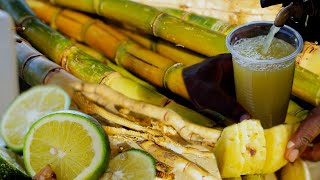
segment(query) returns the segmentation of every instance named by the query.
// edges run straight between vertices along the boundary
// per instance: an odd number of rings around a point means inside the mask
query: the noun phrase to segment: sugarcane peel
[[[184,120],[179,115],[172,111],[168,109],[156,106],[139,101],[131,99],[111,89],[106,86],[94,84],[86,83],[75,83],[71,86],[77,91],[79,91],[89,99],[93,101],[102,106],[109,108],[111,102],[118,106],[127,108],[133,112],[147,116],[158,120],[166,125],[172,126],[180,135],[181,137],[190,142],[191,141],[207,142],[208,143],[215,144],[220,136],[221,132],[220,130],[205,127],[193,124]]]

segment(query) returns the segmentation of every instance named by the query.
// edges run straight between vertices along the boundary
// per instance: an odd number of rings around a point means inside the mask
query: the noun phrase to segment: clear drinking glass
[[[301,51],[303,47],[303,40],[299,33],[288,26],[282,27],[274,37],[283,40],[293,46],[295,49],[293,53],[279,59],[259,60],[246,57],[242,51],[242,55],[234,49],[233,46],[237,40],[245,38],[250,38],[268,34],[273,22],[252,22],[237,27],[228,34],[226,41],[227,46],[232,55],[237,101],[251,114],[252,118],[260,120],[263,127],[265,128],[269,128],[284,122],[291,92],[294,73],[295,58]]]

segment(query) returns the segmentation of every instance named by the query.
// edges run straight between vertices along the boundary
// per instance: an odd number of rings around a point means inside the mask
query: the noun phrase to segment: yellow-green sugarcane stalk
[[[123,76],[136,82],[150,89],[155,90],[156,90],[156,88],[150,84],[142,80],[131,73],[125,69],[119,66],[118,66],[105,57],[104,55],[92,48],[80,43],[76,42],[73,43],[83,51],[90,55],[96,59],[102,62],[107,64],[109,67],[118,72]]]
[[[189,99],[189,95],[185,86],[182,74],[183,64],[173,61],[147,49],[132,41],[127,37],[110,26],[100,21],[78,12],[66,9],[61,9],[58,7],[38,1],[32,0],[26,0],[37,16],[47,23],[49,23],[63,33],[73,38],[78,41],[83,42],[97,49],[109,58],[114,61],[117,65],[121,66],[156,86],[168,89],[168,90],[185,98],[185,99]]]
[[[196,53],[188,50],[182,47],[177,46],[167,41],[166,41],[149,36],[145,34],[141,34],[133,32],[129,30],[118,28],[119,32],[120,31],[141,45],[153,51],[158,53],[163,56],[168,58],[176,62],[179,62],[187,66],[189,66],[200,62],[207,58],[206,57]]]
[[[20,32],[32,45],[56,63],[60,65],[74,75],[83,81],[104,84],[119,92],[124,94],[129,97],[163,107],[173,109],[185,119],[199,124],[212,127],[215,123],[211,120],[198,113],[179,104],[169,99],[163,95],[155,91],[149,89],[129,79],[125,78],[118,73],[112,70],[111,68],[88,55],[75,46],[72,42],[40,21],[33,13],[24,0],[0,0],[0,7],[9,13],[13,18],[18,26],[19,26],[24,30]],[[218,120],[224,120],[220,116]]]
[[[292,94],[299,98],[316,106],[320,105],[320,76],[298,65],[295,68],[294,80],[293,81]]]
[[[163,12],[153,7],[134,2],[127,0],[82,0],[78,1],[70,0],[51,0],[52,3],[87,12],[93,13],[131,25],[157,37],[160,37],[173,43],[178,44],[207,56],[212,56],[223,53],[227,53],[228,51],[225,44],[225,37],[223,34],[214,32],[189,23],[178,18]]]
[[[306,69],[320,76],[320,59],[319,61],[320,53],[320,46],[317,42],[315,43],[310,42],[306,42],[305,41],[304,46],[302,53],[299,54],[296,59],[297,64],[305,69]]]
[[[216,18],[200,15],[190,12],[172,8],[167,8],[161,7],[160,10],[174,16],[191,23],[219,33],[226,35],[233,29],[235,28],[235,25],[233,25],[227,22]]]

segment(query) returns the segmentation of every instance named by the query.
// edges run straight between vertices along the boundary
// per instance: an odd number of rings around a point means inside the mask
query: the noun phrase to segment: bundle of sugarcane
[[[207,141],[208,145],[216,142],[222,131],[194,125],[185,121],[171,110],[131,99],[111,89],[104,85],[82,83],[80,80],[67,72],[61,67],[47,59],[33,48],[21,38],[17,37],[17,41],[16,46],[18,57],[20,77],[31,85],[48,84],[54,84],[58,85],[68,92],[75,104],[81,111],[86,113],[100,116],[102,123],[106,124],[104,128],[110,139],[113,146],[112,153],[114,155],[126,149],[119,149],[120,143],[123,148],[126,142],[128,148],[139,148],[145,150],[157,159],[157,167],[159,177],[189,176],[193,179],[198,179],[198,177],[203,177],[209,179],[221,179],[217,166],[214,154],[207,149],[205,141],[200,141],[196,138],[204,137]],[[183,130],[179,127],[185,127]]]
[[[186,119],[203,125],[212,127],[215,123],[206,117],[171,100],[159,93],[129,79],[125,78],[118,73],[114,71],[109,67],[83,52],[67,39],[38,20],[33,13],[23,1],[19,0],[5,1],[5,0],[0,1],[0,6],[9,13],[11,14],[17,24],[22,27],[23,31],[21,33],[30,43],[48,57],[80,79],[87,82],[106,84],[108,86],[129,97],[171,109],[178,113]],[[225,118],[221,116],[216,116],[220,118]]]
[[[292,93],[298,97],[312,104],[317,105],[319,104],[318,99],[318,94],[319,86],[316,79],[318,79],[318,75],[311,73],[307,72],[310,68],[315,66],[311,65],[307,69],[305,64],[303,68],[297,67],[295,71],[295,74]],[[131,32],[122,30],[122,32],[124,32],[132,38],[138,41],[142,44],[147,47],[148,45],[150,48],[150,44],[154,44],[151,46],[155,47],[159,43],[153,41],[131,33]],[[173,72],[178,72],[179,75],[174,76],[166,76],[170,79],[170,77],[175,77],[179,76],[179,78],[171,78],[172,79],[171,84],[173,84],[172,88],[173,92],[184,92],[185,88],[181,88],[181,86],[177,87],[176,82],[177,79],[179,79],[179,85],[182,81],[180,74],[182,70],[182,67],[177,70]],[[309,45],[304,46],[310,48],[305,48],[301,55],[303,55],[303,57],[307,57],[308,58],[298,58],[297,60],[300,64],[304,61],[298,60],[299,59],[310,59],[307,55],[311,53],[303,53],[305,52],[309,49],[313,49],[314,45],[311,46]],[[197,61],[201,61],[201,58],[193,58],[193,60],[188,62],[188,65],[191,65],[197,62]],[[200,25],[202,25],[202,21],[195,21],[192,23],[200,23]],[[163,51],[160,51],[160,53],[164,54],[167,52]],[[133,68],[131,67],[127,67],[132,70]],[[203,20],[207,17],[202,17]],[[95,46],[94,42],[92,45]],[[308,87],[312,87],[313,88],[308,88]],[[185,94],[187,93],[183,93],[181,94]],[[178,58],[177,61],[179,62]],[[180,52],[182,51],[177,51]],[[313,51],[316,52],[318,51]],[[317,53],[312,53],[315,54]]]
[[[127,37],[110,26],[102,22],[80,13],[69,10],[63,10],[57,7],[37,1],[31,0],[27,1],[39,18],[55,27],[60,31],[78,41],[83,42],[101,51],[109,58],[119,65],[127,69],[143,78],[149,82],[160,87],[164,87],[177,94],[189,100],[189,97],[182,78],[182,72],[183,65],[179,64],[174,61],[163,57],[154,52],[150,51],[131,41]],[[107,42],[108,46],[105,45]]]
[[[218,163],[223,171],[225,163],[235,164],[231,161],[237,161],[237,158],[233,159],[227,158],[224,154],[232,150],[237,150],[236,144],[229,144],[231,147],[225,146],[225,142],[229,141],[228,137],[236,132],[248,134],[260,132],[254,137],[259,140],[255,144],[249,143],[251,148],[259,153],[266,142],[271,147],[277,146],[285,142],[291,131],[285,131],[284,135],[282,130],[290,130],[292,126],[279,126],[269,130],[262,132],[262,128],[257,121],[249,121],[228,127],[220,137],[221,131],[193,125],[182,120],[180,116],[171,111],[164,108],[141,102],[131,99],[103,85],[82,83],[81,81],[67,72],[61,67],[51,62],[34,49],[26,42],[18,37],[16,47],[18,56],[20,76],[27,82],[32,85],[45,84],[55,84],[60,86],[68,92],[79,109],[84,113],[99,115],[110,140],[113,156],[125,150],[132,148],[137,148],[145,150],[158,160],[156,167],[158,171],[157,176],[164,179],[183,179],[187,178],[196,179],[221,179],[214,154],[210,150],[210,144],[216,143],[219,137],[218,144],[214,151],[219,155],[219,160],[224,163]],[[267,163],[265,172],[269,173],[284,165],[287,162],[279,158],[279,153],[277,150]],[[246,167],[253,166],[258,158],[263,164],[266,155],[260,154],[252,159],[251,163],[243,164],[242,170]],[[292,104],[289,113],[295,114],[301,112],[301,108],[295,104]],[[252,178],[257,179],[263,179],[263,175],[247,175],[244,179]],[[263,138],[270,139],[274,138],[280,134],[286,137],[273,141],[268,140],[264,142]],[[230,177],[235,176],[224,171],[223,177]],[[104,177],[110,177],[110,172],[106,170]],[[239,126],[240,130],[233,130]],[[281,145],[283,151],[285,146]],[[247,124],[252,126],[245,127]]]
[[[228,52],[225,43],[225,38],[222,34],[208,31],[209,30],[204,29],[186,22],[176,17],[167,14],[155,8],[145,5],[126,0],[109,0],[95,1],[91,0],[85,1],[80,1],[76,3],[71,0],[56,0],[51,2],[58,5],[64,6],[91,13],[95,13],[105,17],[119,21],[125,24],[128,24],[140,29],[145,32],[155,36],[160,37],[173,43],[178,44],[199,53],[207,56],[211,56]]]
[[[152,6],[178,9],[199,14],[216,18],[237,25],[252,21],[262,21],[260,20],[269,21],[273,21],[276,15],[280,11],[281,5],[274,6],[266,8],[261,8],[259,0],[251,0],[243,2],[244,1],[230,0],[195,0],[173,0],[175,1],[169,0],[134,0],[132,1],[143,3]]]

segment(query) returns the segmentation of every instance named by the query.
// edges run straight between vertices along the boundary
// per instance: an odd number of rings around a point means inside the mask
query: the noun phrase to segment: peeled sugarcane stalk
[[[204,142],[214,145],[220,136],[221,132],[220,130],[205,127],[193,124],[184,120],[183,118],[173,111],[139,101],[134,100],[127,97],[117,92],[112,90],[106,86],[99,86],[92,84],[75,83],[73,86],[75,90],[80,92],[89,99],[104,107],[108,109],[113,109],[110,106],[110,102],[113,102],[112,106],[116,106],[120,107],[125,108],[135,113],[141,114],[157,120],[165,124],[165,125],[172,126],[179,134],[185,140],[190,142],[194,141],[199,142]]]
[[[176,169],[174,170],[182,173],[186,175],[183,177],[188,177],[191,179],[203,179],[207,180],[211,179],[213,180],[220,179],[220,176],[214,175],[215,174],[210,174],[195,164],[189,161],[170,151],[163,149],[154,143],[150,141],[146,141],[139,144],[143,149],[153,156],[159,161],[164,163],[165,164],[169,164]]]
[[[187,50],[187,49],[180,47],[166,41],[160,39],[156,39],[151,37],[147,35],[138,34],[128,30],[118,28],[119,32],[120,31],[129,37],[133,40],[146,48],[158,53],[163,56],[168,58],[176,62],[179,62],[187,66],[189,66],[200,62],[207,58],[203,56]]]
[[[178,104],[157,92],[149,89],[133,81],[123,77],[119,73],[115,72],[109,67],[90,56],[86,54],[76,47],[67,39],[57,32],[50,28],[39,20],[28,7],[23,0],[0,0],[0,7],[9,13],[13,18],[18,26],[19,26],[24,30],[20,32],[32,45],[58,64],[80,79],[87,82],[98,83],[104,84],[119,92],[124,94],[129,97],[163,107],[171,109],[183,116],[185,120],[189,120],[202,125],[212,127],[215,123],[211,120],[185,107]]]
[[[215,18],[211,17],[207,17],[190,12],[182,10],[171,8],[158,8],[162,11],[186,21],[199,26],[203,27],[207,29],[227,35],[235,26],[225,21]]]
[[[38,17],[48,23],[54,24],[57,29],[71,37],[79,41],[84,42],[104,53],[107,57],[111,58],[115,63],[131,71],[155,85],[166,88],[171,91],[189,100],[189,96],[188,94],[182,78],[182,73],[175,73],[176,71],[181,72],[180,70],[183,66],[169,59],[163,57],[154,52],[150,51],[131,41],[126,36],[107,25],[102,22],[80,13],[69,10],[62,10],[58,8],[42,2],[31,0],[27,1]],[[108,46],[105,45],[107,42]]]
[[[228,52],[225,43],[225,38],[222,34],[209,31],[181,20],[180,19],[162,12],[159,10],[150,6],[145,5],[126,0],[102,0],[96,1],[92,0],[80,1],[66,0],[53,0],[52,3],[87,12],[93,13],[131,25],[157,37],[160,37],[173,43],[178,44],[207,56],[211,56]]]
[[[108,135],[112,135],[125,136],[123,137],[130,136],[136,138],[142,138],[146,140],[149,140],[157,144],[162,147],[169,149],[178,154],[192,154],[198,157],[203,158],[211,158],[215,159],[214,155],[212,152],[208,151],[201,151],[197,149],[183,146],[183,145],[176,142],[167,136],[163,135],[155,135],[147,133],[134,131],[133,130],[129,130],[122,128],[113,127],[107,126],[103,126],[104,129]]]
[[[119,66],[118,66],[105,57],[104,55],[94,49],[91,48],[83,44],[76,42],[73,43],[79,48],[86,53],[90,55],[96,59],[102,62],[107,64],[109,67],[118,72],[123,76],[136,82],[150,89],[155,90],[156,90],[156,88],[150,84],[142,80],[131,73],[125,69]]]

